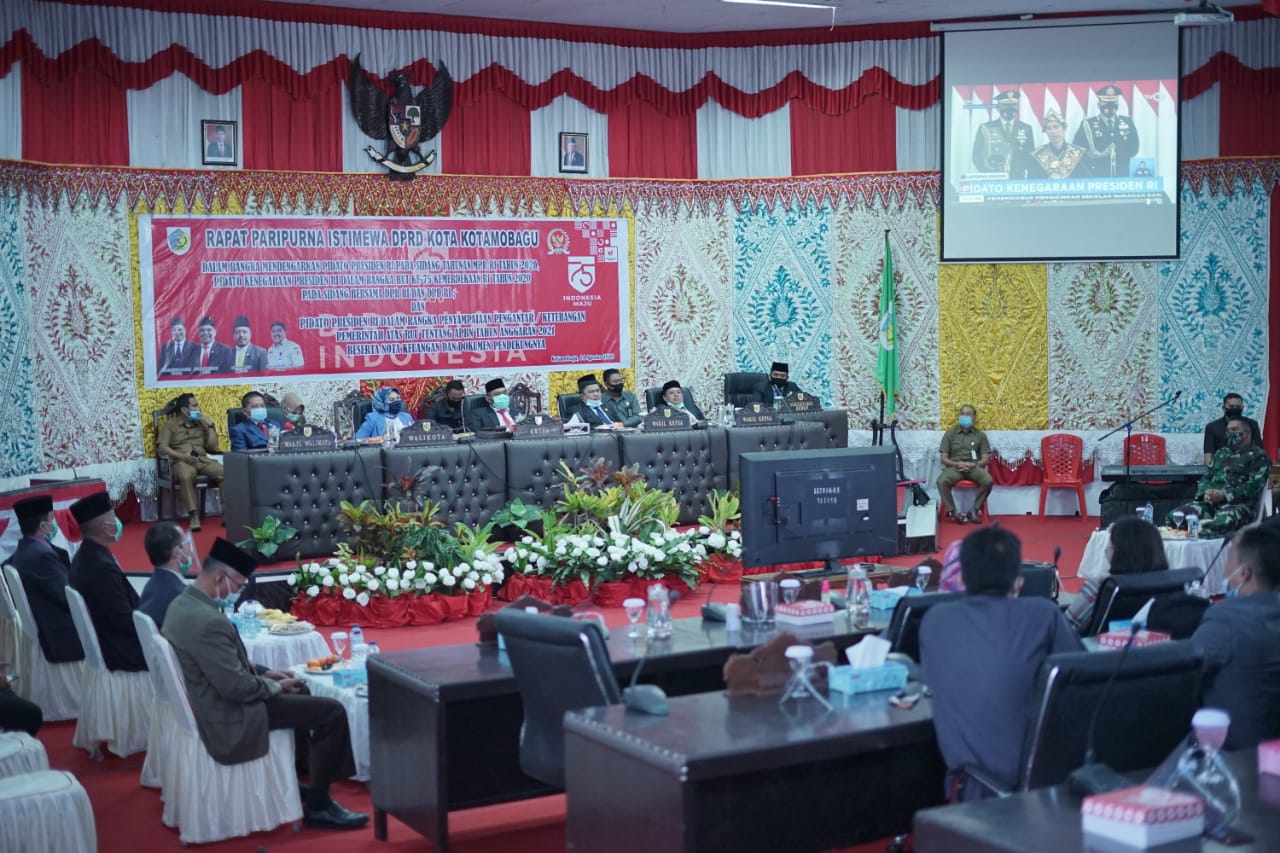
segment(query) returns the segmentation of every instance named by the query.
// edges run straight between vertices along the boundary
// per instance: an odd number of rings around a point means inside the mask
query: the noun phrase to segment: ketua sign
[[[630,253],[625,219],[516,219],[143,216],[139,218],[145,379],[146,387],[244,384],[250,376],[289,375],[300,379],[445,374],[515,367],[525,371],[599,368],[630,363]]]

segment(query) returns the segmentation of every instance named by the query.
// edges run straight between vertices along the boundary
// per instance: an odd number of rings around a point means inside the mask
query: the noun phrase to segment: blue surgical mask
[[[388,404],[388,415],[394,417],[398,415],[402,410],[402,401],[395,401]]]
[[[189,418],[192,422],[198,422],[201,417],[201,412],[198,410],[189,410],[188,414]]]
[[[973,420],[972,416],[964,415],[958,416],[958,423],[960,427],[968,429],[973,426]]]
[[[1231,584],[1231,579],[1239,576],[1239,571],[1226,579],[1224,594],[1225,598],[1236,598],[1239,594],[1239,589],[1238,584],[1235,588]]]
[[[215,597],[213,600],[215,604],[220,611],[224,611],[229,608],[233,608],[238,595],[232,592],[230,582],[227,580],[227,595]],[[215,587],[215,592],[217,591],[217,587]]]
[[[115,520],[115,528],[113,536],[113,541],[119,541],[123,531],[123,522],[117,517]]]
[[[505,410],[509,407],[510,401],[509,395],[505,394],[495,395],[493,399],[493,408],[501,410]]]
[[[192,557],[188,556],[179,561],[178,566],[179,570],[184,574],[188,572],[193,567],[193,562]]]
[[[682,402],[678,403],[674,403],[668,404],[673,408],[677,410],[684,410],[686,405]]]
[[[286,421],[290,423],[296,424],[302,421],[303,417],[303,413],[288,413],[286,416]]]
[[[261,423],[267,420],[267,409],[264,407],[257,407],[249,409],[249,415],[254,423]]]
[[[598,408],[602,407],[603,403],[602,399],[592,399],[588,398],[586,401],[587,405],[592,408]]]

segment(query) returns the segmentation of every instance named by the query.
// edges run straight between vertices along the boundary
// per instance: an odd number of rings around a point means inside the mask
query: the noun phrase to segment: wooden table
[[[945,768],[935,742],[930,703],[926,698],[910,711],[891,708],[886,691],[849,697],[833,692],[831,712],[811,698],[779,704],[778,697],[729,697],[721,691],[672,699],[670,717],[645,716],[615,705],[566,714],[567,849],[571,851],[623,853],[686,851],[815,851],[868,842],[909,831],[914,811],[943,802]]]
[[[1080,813],[1081,799],[1067,791],[1065,786],[1055,786],[1005,798],[941,807],[921,812],[915,819],[915,849],[920,853],[994,853],[1001,850],[1010,853],[1078,853],[1085,849]],[[1213,851],[1270,851],[1280,849],[1280,792],[1273,791],[1275,776],[1269,779],[1265,790],[1259,783],[1256,750],[1242,750],[1224,755],[1240,786],[1242,807],[1241,815],[1232,825],[1256,837],[1252,845],[1230,847],[1207,841],[1179,845],[1177,849]],[[1136,774],[1135,785],[1147,774]]]
[[[524,775],[519,765],[519,735],[523,714],[518,688],[505,654],[495,647],[470,644],[380,654],[369,659],[371,790],[376,838],[387,839],[387,816],[391,814],[433,841],[441,853],[448,849],[448,811],[555,793],[552,789]],[[748,650],[772,638],[773,632],[742,631],[730,638],[723,624],[694,619],[675,620],[672,639],[654,642],[644,663],[641,680],[659,684],[671,696],[723,689],[722,666],[731,653]],[[626,626],[612,628],[608,646],[615,673],[621,682],[629,680],[645,652],[644,642],[628,639]],[[884,625],[852,626],[842,612],[830,628],[804,630],[805,639],[833,639],[839,651]]]

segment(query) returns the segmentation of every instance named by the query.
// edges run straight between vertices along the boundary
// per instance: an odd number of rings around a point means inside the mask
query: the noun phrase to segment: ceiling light
[[[822,10],[830,10],[834,13],[836,7],[830,4],[824,4],[804,2],[792,2],[792,0],[721,0],[721,2],[748,5],[754,5],[787,7]]]

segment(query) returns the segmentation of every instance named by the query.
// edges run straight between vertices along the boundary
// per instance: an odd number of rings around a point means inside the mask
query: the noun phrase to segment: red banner
[[[146,386],[244,384],[253,376],[289,375],[304,379],[445,374],[514,368],[522,371],[592,369],[631,362],[629,232],[623,219],[520,219],[141,216],[139,223]]]

